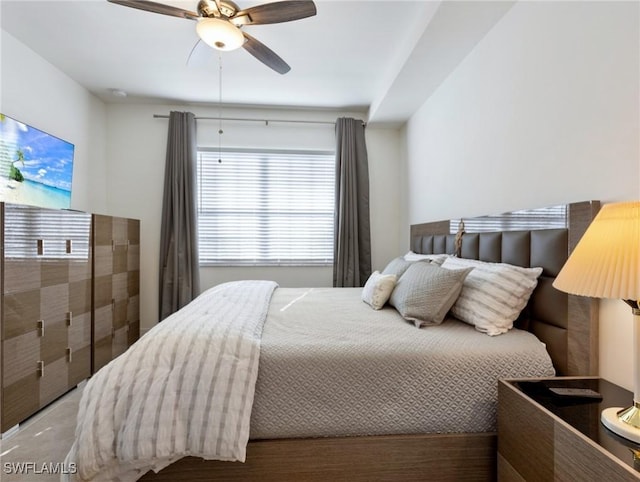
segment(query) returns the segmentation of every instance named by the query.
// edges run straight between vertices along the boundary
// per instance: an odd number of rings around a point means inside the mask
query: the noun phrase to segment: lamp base
[[[616,434],[624,438],[640,444],[640,408],[635,403],[634,406],[628,408],[612,407],[603,410],[601,414],[601,421],[603,425]]]

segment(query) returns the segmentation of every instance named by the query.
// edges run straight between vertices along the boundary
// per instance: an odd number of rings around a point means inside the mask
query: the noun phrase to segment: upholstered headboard
[[[414,252],[426,254],[456,254],[461,257],[491,262],[501,262],[526,267],[543,267],[543,272],[527,306],[516,323],[517,327],[530,331],[546,344],[558,375],[598,375],[598,301],[593,299],[568,295],[555,289],[551,284],[600,207],[598,200],[566,205],[566,228],[542,229],[524,229],[476,233],[464,232],[457,252],[456,233],[451,233],[449,220],[411,226],[411,248]]]

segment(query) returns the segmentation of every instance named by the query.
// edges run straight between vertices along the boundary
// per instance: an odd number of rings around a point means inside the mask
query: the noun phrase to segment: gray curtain
[[[195,115],[189,112],[175,112],[171,111],[169,121],[164,186],[160,247],[160,273],[159,312],[160,321],[187,304],[200,293],[198,246],[197,242],[196,159],[197,152]]]
[[[371,248],[370,237],[368,160],[365,142],[363,121],[351,118],[339,118],[336,123],[336,189],[333,281],[334,287],[354,287],[363,286],[371,272]]]

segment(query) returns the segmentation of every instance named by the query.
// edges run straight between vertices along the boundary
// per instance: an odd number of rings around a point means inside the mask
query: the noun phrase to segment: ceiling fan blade
[[[196,20],[200,16],[195,12],[193,12],[161,3],[145,0],[106,0],[111,3],[155,13]]]
[[[251,25],[268,24],[286,22],[300,19],[316,15],[317,11],[313,0],[290,0],[284,1],[269,3],[253,7],[237,12],[231,20],[236,19],[242,19],[241,24]]]
[[[291,69],[289,65],[274,52],[259,41],[245,32],[243,32],[246,42],[242,45],[247,51],[257,59],[275,71],[281,74],[285,74]]]

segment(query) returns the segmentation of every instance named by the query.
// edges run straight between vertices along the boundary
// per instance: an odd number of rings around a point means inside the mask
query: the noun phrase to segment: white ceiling
[[[316,0],[317,16],[287,23],[243,27],[246,31],[276,52],[292,67],[285,76],[274,72],[243,50],[219,53],[200,42],[188,58],[198,39],[194,21],[137,10],[99,0],[58,1],[0,0],[0,16],[3,29],[106,102],[159,101],[195,103],[216,103],[219,99],[219,70],[222,63],[222,101],[226,104],[327,108],[369,111],[370,121],[403,122],[417,108],[511,6],[512,2],[377,1]],[[168,4],[194,11],[198,0],[161,0]],[[237,0],[239,7],[244,8],[268,2]],[[112,89],[123,90],[129,95],[124,99],[112,96]]]

